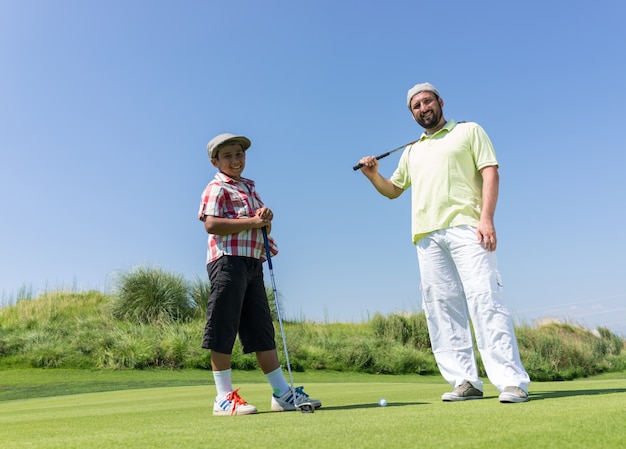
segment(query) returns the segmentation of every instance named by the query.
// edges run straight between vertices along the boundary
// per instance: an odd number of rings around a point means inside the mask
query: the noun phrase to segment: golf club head
[[[314,413],[315,409],[313,405],[309,402],[302,402],[304,403],[297,404],[296,407],[298,409],[303,413]]]

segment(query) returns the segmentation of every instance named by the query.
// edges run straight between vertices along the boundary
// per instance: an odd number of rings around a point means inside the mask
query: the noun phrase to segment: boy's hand
[[[238,218],[227,218],[212,216],[204,216],[205,229],[209,234],[222,235],[229,235],[252,229],[267,228],[268,234],[271,230],[271,222],[273,218],[273,212],[268,208],[264,207],[257,210],[253,216]]]
[[[273,213],[270,209],[266,207],[263,207],[259,209],[258,208],[255,215],[263,220],[263,222],[269,224],[273,218]]]

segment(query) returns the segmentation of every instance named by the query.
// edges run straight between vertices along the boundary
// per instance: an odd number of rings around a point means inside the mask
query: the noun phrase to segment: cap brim
[[[243,136],[235,136],[227,139],[222,142],[218,145],[212,150],[211,157],[215,157],[219,149],[224,146],[230,144],[240,144],[242,148],[245,152],[251,145],[251,141],[247,137]]]

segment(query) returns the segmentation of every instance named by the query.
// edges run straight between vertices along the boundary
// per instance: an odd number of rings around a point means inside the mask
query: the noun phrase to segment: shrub
[[[567,323],[550,322],[534,328],[526,326],[520,327],[516,330],[522,361],[532,380],[540,381],[559,380],[570,380],[580,377],[593,375],[612,370],[621,363],[618,357],[611,359],[606,355],[620,351],[624,344],[622,339],[615,337],[607,330],[598,330],[599,336],[584,328]]]
[[[336,350],[336,358],[337,366],[341,366],[343,364],[349,370],[371,373],[378,371],[375,367],[375,343],[367,339],[357,339],[359,340],[346,341],[342,342],[341,347]]]
[[[113,316],[120,319],[137,320],[143,323],[156,323],[160,321],[183,320],[191,318],[194,313],[194,307],[187,283],[182,276],[167,273],[160,269],[147,267],[140,267],[132,271],[120,275],[117,298],[112,307]]]
[[[185,330],[179,326],[170,326],[162,330],[162,337],[159,344],[160,352],[160,356],[159,365],[165,366],[171,368],[184,368],[186,358],[192,354],[194,347],[199,344],[194,344],[193,338]]]
[[[231,365],[233,369],[248,370],[254,370],[258,368],[258,366],[255,354],[242,354],[242,347],[239,339],[236,339],[233,349],[231,359]]]
[[[401,346],[395,345],[386,352],[387,356],[377,363],[380,372],[385,373],[390,373],[403,374],[407,373],[422,374],[434,374],[439,372],[434,358],[431,354],[423,352],[409,346]]]
[[[5,357],[19,353],[23,347],[23,338],[13,333],[11,333],[5,331],[0,333],[0,358]],[[0,331],[4,330],[0,327]]]
[[[611,332],[608,328],[604,327],[598,327],[597,329],[600,339],[597,344],[596,348],[599,353],[603,355],[619,355],[624,348],[625,343],[623,339],[616,335]]]
[[[379,313],[375,314],[371,321],[371,325],[375,336],[381,338],[387,338],[398,342],[404,345],[409,344],[418,349],[430,349],[431,345],[425,315],[422,311],[421,313],[406,315],[396,314],[392,314],[386,317]]]
[[[269,306],[271,315],[274,321],[278,321],[277,303],[274,292],[272,287],[266,287],[266,295],[268,299]],[[281,317],[284,322],[285,318],[284,307],[282,306],[282,302],[279,296],[278,301],[281,308]]]
[[[38,368],[58,368],[63,366],[64,353],[63,349],[62,338],[44,329],[39,329],[28,331],[24,340],[24,353],[31,367]]]
[[[140,300],[136,310],[116,315],[123,320],[111,319],[111,308],[120,306],[120,297],[96,292],[47,293],[35,299],[21,300],[0,309],[0,364],[1,368],[14,367],[140,369],[151,367],[211,369],[210,352],[201,348],[204,317],[198,316],[195,296],[181,277],[165,275],[157,269],[139,273],[141,291],[162,287],[151,299],[162,297],[157,306],[143,306]],[[398,374],[413,373],[434,375],[438,372],[430,346],[424,313],[377,315],[365,323],[315,323],[303,319],[283,323],[293,371],[314,370],[360,371],[371,373]],[[621,372],[626,370],[624,339],[603,328],[591,331],[572,324],[550,323],[533,327],[526,325],[515,327],[522,361],[533,381],[573,379],[605,372]],[[254,354],[242,355],[240,343],[237,339],[232,354],[233,369],[256,370],[258,365]],[[186,320],[180,308],[173,306],[165,312],[157,309],[174,294],[162,294],[165,289],[174,292],[190,315]],[[281,363],[285,368],[285,360],[280,332],[275,321],[277,349]],[[208,283],[196,280],[196,291],[203,297],[208,294]],[[153,311],[141,321],[136,319],[146,307]],[[270,305],[275,306],[272,289],[267,288]],[[480,373],[484,377],[484,370],[477,352]]]
[[[113,337],[110,342],[110,346],[101,347],[96,351],[97,363],[98,368],[115,369],[144,369],[156,365],[155,360],[158,360],[153,329],[143,326],[134,326],[127,329],[119,327],[112,330]]]
[[[196,276],[190,287],[190,292],[191,298],[193,302],[193,306],[197,317],[204,317],[206,314],[207,303],[211,288],[210,287],[210,283],[207,279]]]

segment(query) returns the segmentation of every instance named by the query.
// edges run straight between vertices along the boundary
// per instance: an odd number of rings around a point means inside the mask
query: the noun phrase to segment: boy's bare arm
[[[204,226],[207,233],[218,235],[227,235],[234,234],[251,229],[256,229],[264,227],[268,227],[268,232],[271,231],[271,220],[273,216],[270,210],[266,208],[263,208],[258,210],[256,214],[252,217],[242,218],[235,218],[237,219],[209,216],[204,215]]]

